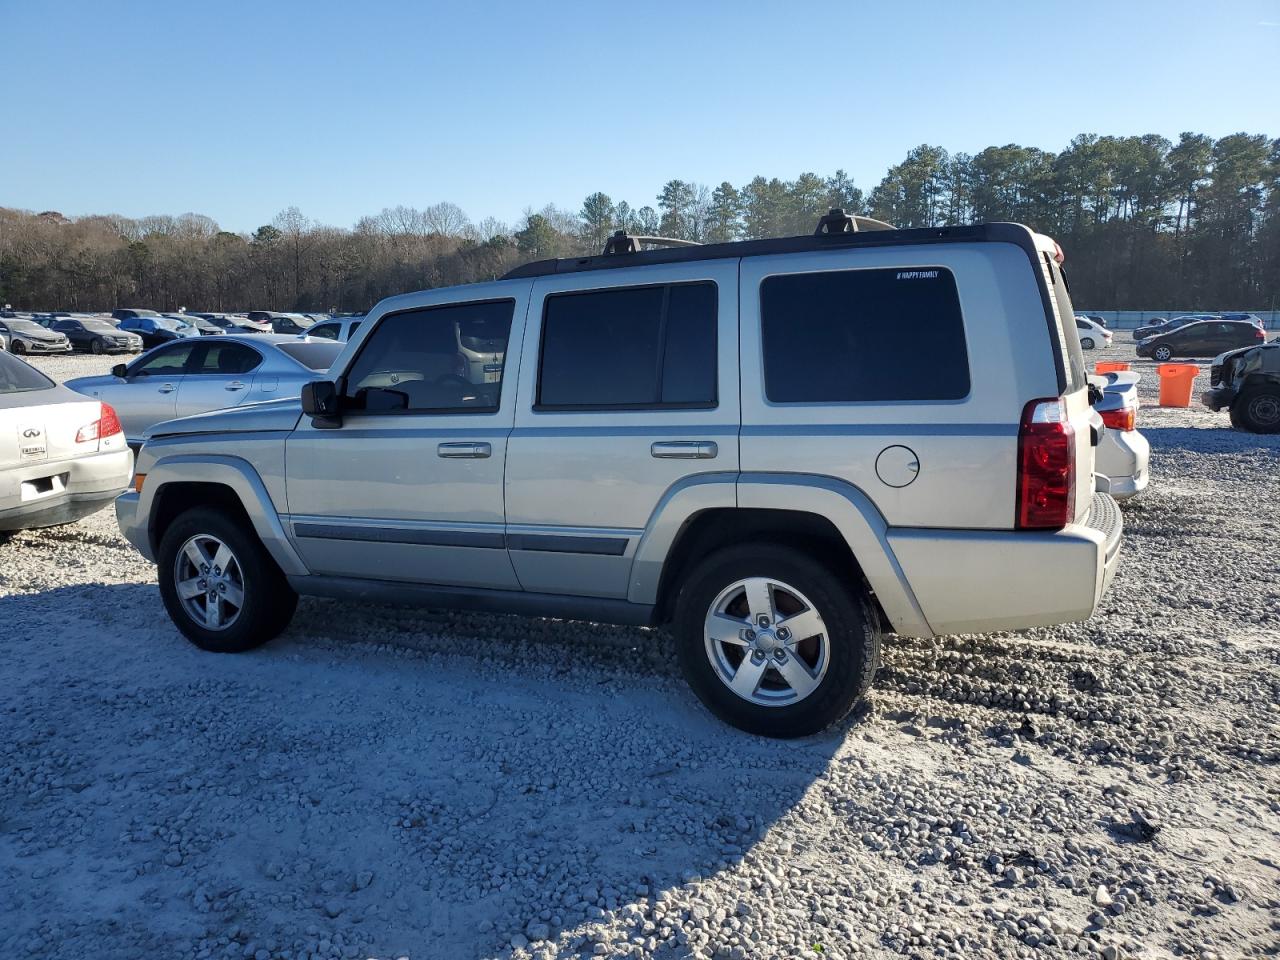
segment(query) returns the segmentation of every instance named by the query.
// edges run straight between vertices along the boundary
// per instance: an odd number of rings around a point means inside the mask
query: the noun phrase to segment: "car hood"
[[[1223,364],[1225,360],[1254,350],[1264,350],[1280,348],[1280,338],[1269,342],[1256,344],[1244,347],[1237,348],[1220,354],[1213,359],[1212,365],[1217,366]]]
[[[239,406],[234,408],[208,412],[155,424],[144,433],[145,440],[169,436],[208,433],[242,432],[289,431],[295,428],[302,415],[300,398],[284,398]]]

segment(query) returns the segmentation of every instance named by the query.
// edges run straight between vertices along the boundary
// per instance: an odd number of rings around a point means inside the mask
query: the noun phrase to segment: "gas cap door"
[[[888,486],[898,488],[906,487],[917,478],[920,468],[919,459],[915,452],[906,446],[894,445],[883,449],[876,459],[876,470],[878,478]]]

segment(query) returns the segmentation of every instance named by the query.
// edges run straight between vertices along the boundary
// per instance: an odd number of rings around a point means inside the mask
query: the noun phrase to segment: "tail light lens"
[[[1265,334],[1263,330],[1255,327],[1254,330],[1254,335],[1255,339],[1260,340],[1265,340]]]
[[[102,403],[99,419],[81,428],[77,433],[76,443],[84,443],[102,440],[123,433],[122,426],[114,409],[108,404]]]
[[[1136,411],[1131,406],[1119,410],[1102,412],[1101,417],[1107,428],[1125,432],[1134,430],[1136,425]]]
[[[1075,437],[1062,398],[1032,400],[1023,410],[1018,439],[1017,524],[1018,529],[1059,529],[1070,523],[1074,516],[1075,500]]]

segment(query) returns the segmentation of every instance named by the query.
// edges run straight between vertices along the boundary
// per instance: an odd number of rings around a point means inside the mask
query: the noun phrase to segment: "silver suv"
[[[129,541],[158,564],[161,595],[176,626],[204,650],[241,652],[270,640],[289,623],[299,594],[638,624],[670,624],[684,674],[701,700],[723,720],[749,731],[781,737],[811,734],[843,716],[872,685],[884,632],[918,636],[1024,628],[1089,618],[1117,564],[1122,522],[1114,501],[1095,488],[1088,384],[1055,242],[1015,224],[889,231],[833,211],[811,237],[641,250],[648,238],[614,237],[602,256],[528,264],[495,282],[406,294],[378,303],[323,380],[307,385],[302,397],[195,416],[154,427],[138,459],[135,489],[118,500],[118,520]],[[458,344],[482,344],[482,364]]]

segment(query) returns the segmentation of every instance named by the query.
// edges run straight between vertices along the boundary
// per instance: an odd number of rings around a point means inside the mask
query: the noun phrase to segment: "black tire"
[[[188,639],[203,650],[222,653],[245,652],[267,643],[287,627],[295,611],[298,597],[256,535],[242,519],[215,508],[199,507],[183,512],[170,524],[159,544],[157,574],[163,602],[173,622]],[[178,592],[178,556],[188,541],[198,536],[215,538],[229,549],[239,570],[244,602],[230,625],[214,630],[197,620],[188,610]]]
[[[1272,434],[1280,432],[1280,386],[1262,386],[1251,388],[1241,393],[1231,406],[1231,422],[1236,428],[1259,434]]]
[[[776,738],[793,738],[817,733],[844,717],[869,689],[879,664],[882,634],[878,618],[853,570],[838,575],[830,566],[802,551],[771,542],[728,547],[705,558],[687,575],[677,598],[673,624],[680,663],[687,682],[707,708],[726,723],[748,732]],[[826,671],[814,689],[797,702],[762,706],[735,693],[714,666],[704,627],[710,609],[730,586],[747,578],[769,578],[799,591],[820,614],[825,628],[828,655]],[[742,648],[741,663],[746,663],[746,648]]]
[[[93,354],[100,355],[104,353],[105,349],[101,340],[95,338],[90,344],[90,349]]]
[[[1095,341],[1090,337],[1086,336],[1081,338],[1081,347],[1085,350],[1093,350],[1095,347]]]
[[[1166,362],[1172,358],[1173,354],[1172,349],[1165,345],[1159,345],[1153,349],[1152,354],[1153,359],[1162,362]]]
[[[27,353],[26,348],[22,341],[14,340],[10,346],[10,351],[16,355],[23,355]]]

